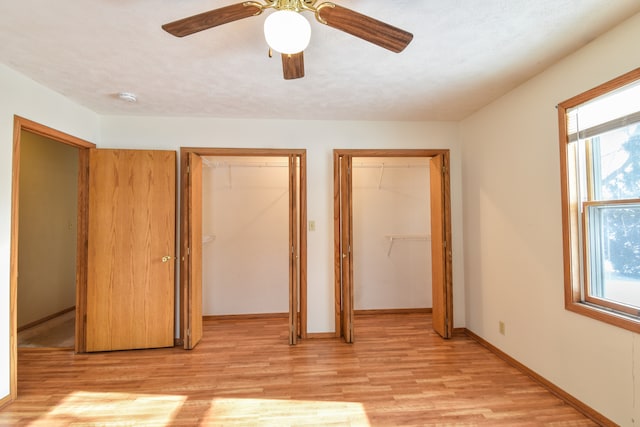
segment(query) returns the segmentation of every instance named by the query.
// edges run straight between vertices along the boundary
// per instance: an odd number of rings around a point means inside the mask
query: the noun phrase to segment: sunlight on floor
[[[79,391],[70,394],[49,412],[30,424],[30,426],[75,425],[95,425],[106,426],[139,425],[167,426],[191,419],[194,425],[208,426],[223,425],[297,426],[312,425],[344,425],[369,427],[370,423],[362,404],[355,402],[341,402],[238,398],[215,398],[210,401],[203,399],[191,401],[185,396],[139,394],[108,392],[101,393]]]
[[[152,395],[108,392],[102,393],[78,391],[72,393],[61,401],[56,407],[29,426],[45,426],[74,424],[81,425],[145,425],[164,426],[169,425],[186,399],[184,396]]]
[[[201,425],[255,425],[266,426],[343,425],[369,427],[370,423],[362,403],[351,402],[310,401],[290,400],[256,399],[215,398],[207,415]]]

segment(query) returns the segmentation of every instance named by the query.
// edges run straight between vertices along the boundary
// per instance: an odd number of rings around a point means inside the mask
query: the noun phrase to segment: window
[[[558,105],[560,130],[564,257],[565,269],[565,305],[567,309],[640,333],[640,68],[564,102]]]

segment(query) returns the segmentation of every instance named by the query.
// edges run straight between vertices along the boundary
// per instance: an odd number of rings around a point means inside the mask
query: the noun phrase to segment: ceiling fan
[[[264,4],[257,1],[246,1],[219,8],[162,25],[163,30],[177,37],[183,37],[204,30],[245,18],[260,15],[265,9],[274,9],[278,12],[271,13],[265,22],[265,36],[271,49],[281,53],[284,78],[288,80],[304,77],[304,63],[303,52],[309,42],[310,28],[308,21],[299,13],[306,11],[313,12],[317,21],[399,54],[412,41],[413,35],[406,31],[357,12],[330,2],[324,2],[317,4],[319,0],[263,0]]]

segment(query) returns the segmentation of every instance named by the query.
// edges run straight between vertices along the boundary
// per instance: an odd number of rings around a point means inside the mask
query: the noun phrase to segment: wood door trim
[[[258,148],[254,149],[250,148],[226,148],[204,147],[181,147],[180,150],[181,155],[188,153],[193,153],[202,156],[221,156],[244,157],[287,157],[291,155],[306,155],[306,149],[272,149]]]
[[[82,148],[94,148],[97,146],[90,142],[55,129],[46,126],[31,120],[15,115],[14,118],[14,130],[19,126],[20,131],[28,131],[41,136],[69,145]],[[14,132],[14,145],[15,147],[15,141],[16,133]]]
[[[445,241],[449,243],[446,248],[445,275],[445,314],[449,331],[453,331],[453,298],[451,226],[450,181],[450,149],[333,149],[334,167],[334,282],[335,312],[334,316],[335,322],[335,333],[336,337],[342,336],[340,297],[342,293],[341,285],[340,262],[340,212],[339,201],[340,197],[339,158],[344,157],[408,157],[423,157],[428,158],[443,154],[444,176],[444,192],[443,215],[445,219]]]
[[[334,149],[334,153],[340,156],[359,157],[432,157],[436,155],[449,153],[449,149]]]
[[[193,153],[202,156],[259,157],[281,157],[298,156],[300,160],[300,206],[299,210],[300,224],[300,287],[299,291],[300,313],[300,327],[299,334],[302,339],[307,338],[307,205],[307,184],[306,161],[306,149],[280,149],[258,148],[227,148],[205,147],[180,147],[180,160],[182,181],[180,188],[180,282],[180,335],[179,340],[184,342],[184,327],[186,320],[186,297],[188,290],[188,278],[186,274],[185,262],[188,245],[187,203],[185,181],[187,164],[185,160],[189,153]]]
[[[61,143],[79,148],[78,205],[78,228],[76,274],[76,318],[82,318],[77,316],[85,307],[80,298],[86,285],[86,238],[87,234],[86,221],[87,192],[88,180],[84,169],[88,161],[88,150],[95,147],[95,144],[14,114],[14,117],[11,212],[10,253],[10,307],[9,311],[10,319],[10,387],[9,402],[17,397],[17,302],[18,266],[19,210],[19,186],[22,132],[27,131]],[[76,351],[81,351],[84,340],[82,322],[76,321]]]

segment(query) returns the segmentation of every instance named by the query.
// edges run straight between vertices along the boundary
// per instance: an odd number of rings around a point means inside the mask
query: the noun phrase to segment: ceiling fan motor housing
[[[300,12],[304,9],[303,5],[303,0],[277,0],[276,4],[275,4],[274,8],[278,10],[290,10]],[[308,4],[313,2],[304,2],[304,3]]]

